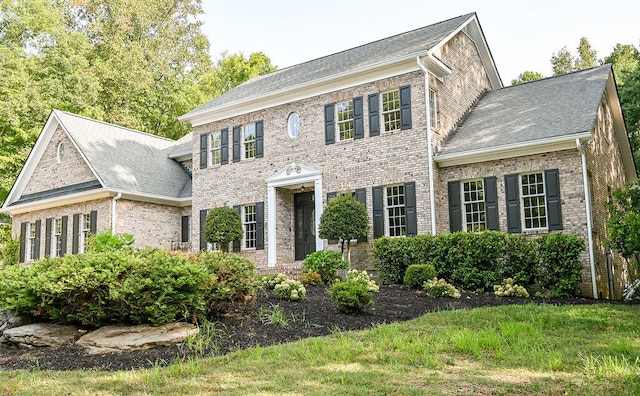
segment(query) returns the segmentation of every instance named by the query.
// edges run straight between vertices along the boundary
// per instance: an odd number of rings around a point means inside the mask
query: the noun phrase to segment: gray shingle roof
[[[431,49],[475,15],[475,12],[454,18],[357,47],[283,69],[258,77],[254,78],[195,109],[184,115],[185,118],[205,110],[232,103],[241,100],[248,100],[261,97],[277,91],[348,72],[354,71],[377,64],[383,64],[396,59],[405,59],[409,57],[426,54]]]
[[[592,131],[596,120],[597,113],[611,69],[610,64],[599,67],[487,92],[469,113],[464,121],[445,141],[439,155],[463,153],[467,151],[497,148],[510,145],[532,143],[557,138],[568,137]]]
[[[179,163],[169,158],[169,154],[175,149],[177,142],[168,139],[72,114],[54,109],[55,114],[104,184],[104,188],[176,198],[182,197],[189,189],[191,178]]]

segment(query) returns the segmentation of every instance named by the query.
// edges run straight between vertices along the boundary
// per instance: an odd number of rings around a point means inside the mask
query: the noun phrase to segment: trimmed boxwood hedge
[[[492,290],[492,286],[507,278],[511,278],[518,284],[528,288],[535,285],[546,295],[577,295],[582,268],[579,256],[585,249],[583,240],[574,235],[555,233],[536,238],[528,239],[521,235],[507,234],[495,231],[486,231],[477,233],[460,232],[438,235],[420,235],[415,237],[399,238],[382,237],[375,241],[373,253],[376,258],[375,265],[381,278],[388,283],[402,283],[407,269],[412,264],[432,264],[439,276],[456,286],[469,290]]]

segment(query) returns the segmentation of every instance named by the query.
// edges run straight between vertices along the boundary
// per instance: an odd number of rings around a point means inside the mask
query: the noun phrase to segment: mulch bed
[[[218,322],[218,328],[222,331],[215,350],[205,351],[207,356],[220,355],[257,345],[268,346],[313,337],[328,335],[337,330],[359,330],[369,328],[376,324],[405,321],[433,311],[513,304],[537,303],[554,305],[603,303],[608,301],[583,298],[559,299],[519,298],[497,297],[491,293],[462,293],[461,299],[428,297],[423,292],[411,290],[403,286],[385,285],[374,296],[375,306],[358,315],[348,315],[340,312],[333,301],[329,298],[324,287],[308,287],[306,299],[296,302],[282,300],[272,292],[260,291],[255,302],[232,305],[228,313],[212,319]],[[167,365],[179,359],[187,360],[195,357],[195,353],[183,346],[178,345],[124,353],[112,353],[100,355],[87,355],[81,347],[69,346],[57,348],[41,348],[28,350],[0,347],[0,370],[26,369],[31,370],[126,370]],[[278,307],[282,308],[288,321],[288,326],[268,323],[263,317]]]

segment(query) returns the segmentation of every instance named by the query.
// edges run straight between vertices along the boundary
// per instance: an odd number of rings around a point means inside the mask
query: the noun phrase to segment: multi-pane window
[[[27,261],[31,261],[35,260],[36,256],[36,223],[35,222],[27,224],[27,232],[28,238],[27,240],[28,246],[26,250],[28,252]]]
[[[462,182],[462,192],[464,212],[464,228],[468,231],[482,231],[486,229],[486,218],[484,194],[483,180],[475,180],[471,181]]]
[[[429,107],[431,124],[431,128],[437,129],[438,127],[438,116],[437,111],[438,107],[437,100],[437,95],[435,90],[431,89],[429,89]]]
[[[210,151],[211,165],[217,165],[221,164],[222,153],[221,146],[221,132],[215,132],[210,134]]]
[[[391,237],[406,236],[406,223],[405,196],[404,185],[386,186],[386,208],[385,206],[386,212],[387,235]]]
[[[400,100],[399,90],[395,90],[388,92],[382,93],[382,112],[384,127],[384,132],[399,130],[401,129]]]
[[[88,242],[90,234],[91,224],[91,217],[89,213],[85,214],[82,214],[81,221],[81,229],[79,245],[79,252],[85,253],[88,248]]]
[[[547,227],[547,220],[546,201],[544,187],[544,175],[541,171],[540,173],[525,174],[521,176],[522,205],[524,226],[525,229],[538,229]]]
[[[53,220],[52,228],[51,247],[52,257],[61,257],[62,253],[62,219],[58,218]]]
[[[250,124],[243,127],[244,157],[245,159],[252,158],[256,157],[256,124]]]
[[[353,101],[348,101],[336,104],[337,118],[337,122],[339,133],[339,140],[341,141],[354,138],[355,129],[354,128],[354,120]]]
[[[257,226],[256,205],[248,205],[243,207],[243,215],[244,237],[244,245],[246,249],[256,249]]]

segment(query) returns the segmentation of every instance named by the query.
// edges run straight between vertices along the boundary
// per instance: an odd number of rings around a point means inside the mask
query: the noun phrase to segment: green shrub
[[[548,297],[559,297],[574,296],[579,294],[579,284],[581,280],[583,266],[579,258],[580,254],[585,250],[585,245],[583,239],[575,235],[559,233],[553,233],[541,236],[537,239],[538,255],[540,262],[539,276],[538,280],[542,295]]]
[[[306,295],[306,290],[302,283],[298,281],[290,279],[286,279],[275,285],[274,290],[277,295],[284,299],[287,299],[293,301],[297,301],[303,299]]]
[[[282,274],[266,274],[264,275],[260,275],[256,277],[256,281],[255,283],[257,287],[268,290],[273,290],[277,284],[287,279],[288,279],[286,275]]]
[[[506,240],[504,254],[503,267],[500,278],[512,278],[515,283],[529,287],[535,284],[538,273],[538,259],[536,246],[535,242],[527,239],[522,234],[508,234]]]
[[[428,296],[435,297],[447,297],[460,298],[461,296],[460,292],[452,285],[448,283],[443,279],[432,278],[434,279],[428,281],[423,284],[423,288]]]
[[[500,285],[494,285],[494,295],[502,297],[511,296],[527,298],[529,297],[529,293],[525,288],[514,283],[514,280],[510,278],[506,278]]]
[[[19,250],[20,246],[19,239],[12,238],[12,224],[0,224],[0,265],[17,265],[19,262]]]
[[[204,252],[197,257],[206,267],[210,275],[208,282],[210,298],[214,304],[217,301],[223,301],[242,300],[255,295],[255,282],[256,272],[254,264],[250,261],[236,254],[216,252]]]
[[[425,282],[432,279],[437,276],[435,268],[432,264],[416,264],[414,265],[410,265],[407,269],[404,278],[404,284],[413,289],[421,288],[424,283]]]
[[[308,271],[304,273],[303,273],[300,278],[301,283],[306,286],[314,286],[323,284],[320,274],[317,273],[313,271]]]
[[[347,313],[354,313],[361,312],[365,309],[374,305],[373,292],[378,292],[378,286],[370,278],[366,271],[350,270],[345,281],[333,283],[328,292],[331,299],[335,301],[339,309]]]
[[[362,271],[354,269],[348,271],[346,281],[358,282],[366,286],[368,291],[373,292],[379,292],[379,287],[366,271]]]
[[[320,250],[310,254],[303,260],[303,267],[305,271],[312,271],[320,274],[323,283],[328,285],[333,283],[336,278],[336,274],[338,270],[342,270],[348,268],[349,263],[341,258],[341,254],[337,252],[324,250]]]
[[[90,236],[88,243],[88,252],[93,253],[128,249],[132,249],[134,242],[134,238],[132,234],[114,234],[109,231],[106,231]]]

